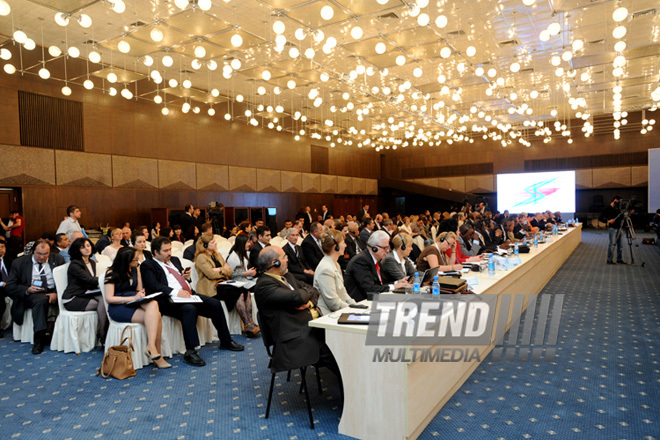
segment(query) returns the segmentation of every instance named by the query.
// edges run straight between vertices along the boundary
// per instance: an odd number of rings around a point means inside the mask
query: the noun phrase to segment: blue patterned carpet
[[[660,248],[652,246],[633,248],[638,262],[646,261],[646,268],[605,265],[607,234],[583,232],[583,242],[544,290],[543,294],[566,293],[555,362],[491,362],[488,357],[424,431],[420,438],[467,439],[525,438],[588,439],[660,439],[660,347]],[[324,393],[319,396],[311,372],[308,378],[316,428],[310,431],[304,402],[298,392],[298,375],[288,384],[283,373],[278,380],[269,420],[264,418],[270,376],[262,341],[235,338],[247,348],[244,353],[229,353],[207,345],[200,352],[209,365],[202,368],[191,368],[175,356],[172,370],[141,369],[136,377],[121,382],[94,376],[103,356],[99,350],[79,356],[46,350],[41,356],[30,355],[30,345],[12,342],[8,331],[0,342],[0,439],[227,439],[280,439],[345,438],[336,434],[342,405],[335,377],[322,369]]]

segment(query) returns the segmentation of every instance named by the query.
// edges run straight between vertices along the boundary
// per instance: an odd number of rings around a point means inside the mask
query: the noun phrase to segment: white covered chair
[[[0,330],[4,330],[10,327],[12,323],[11,312],[11,308],[12,302],[11,298],[7,297],[5,299],[6,308],[4,313],[0,319]]]
[[[105,349],[107,353],[108,347],[121,344],[121,333],[126,326],[131,326],[133,333],[133,346],[135,351],[131,352],[132,361],[135,369],[139,369],[149,364],[149,360],[145,353],[147,346],[147,336],[146,329],[143,324],[118,322],[114,321],[108,313],[109,327],[105,343]],[[99,277],[99,284],[101,289],[101,293],[107,309],[108,305],[105,298],[105,285],[104,283],[106,267],[97,265],[97,273],[101,274]]]
[[[235,243],[236,237],[237,236],[231,236],[226,240],[229,242],[233,245]]]
[[[94,256],[96,260],[97,264],[97,268],[99,266],[98,265],[102,265],[106,267],[108,267],[112,265],[112,259],[106,255],[96,253]]]
[[[193,244],[194,240],[190,239],[191,240],[187,240],[183,245],[183,249],[184,249]]]
[[[178,241],[171,241],[172,248],[172,252],[178,251],[182,253],[184,248],[184,244]]]
[[[424,240],[422,236],[421,235],[417,235],[417,236],[413,238],[413,243],[417,245],[421,251],[423,251],[425,247]]]
[[[56,288],[59,311],[59,315],[55,323],[52,339],[50,346],[51,350],[62,351],[66,353],[73,352],[77,353],[86,352],[93,350],[96,344],[96,331],[98,324],[98,316],[96,311],[70,311],[65,308],[62,302],[62,295],[68,284],[67,274],[69,263],[58,267],[53,270],[53,276]]]
[[[26,309],[24,313],[24,319],[22,325],[17,325],[14,321],[12,330],[13,332],[13,339],[16,341],[33,344],[34,342],[34,326],[32,316],[32,309]]]

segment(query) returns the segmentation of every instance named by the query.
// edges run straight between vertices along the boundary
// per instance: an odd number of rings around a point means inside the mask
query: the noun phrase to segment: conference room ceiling
[[[506,145],[509,141],[526,143],[540,138],[582,136],[595,117],[613,114],[610,133],[625,128],[625,112],[653,109],[660,99],[660,6],[656,0],[554,0],[464,0],[416,1],[390,0],[97,0],[0,0],[0,14],[7,3],[12,11],[0,18],[0,44],[4,76],[16,68],[15,74],[36,75],[45,67],[50,78],[71,90],[71,100],[87,92],[82,83],[121,98],[147,100],[168,112],[189,110],[192,119],[219,102],[217,117],[258,125],[330,141],[332,146],[345,144],[376,149],[445,142],[466,142],[481,136]],[[568,130],[548,130],[556,121],[566,125],[571,118],[574,125]],[[16,31],[21,31],[37,45],[16,42]],[[55,14],[63,12],[67,27],[56,24]],[[100,55],[100,62],[87,61],[92,51]],[[71,47],[81,51],[78,58],[66,54]],[[50,55],[49,47],[57,46],[63,54]],[[170,56],[172,65],[162,64]]]

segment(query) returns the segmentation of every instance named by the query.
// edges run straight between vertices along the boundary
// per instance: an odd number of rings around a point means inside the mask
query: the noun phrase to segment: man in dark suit
[[[304,253],[301,246],[296,245],[300,235],[297,228],[288,228],[286,239],[289,241],[282,247],[288,258],[288,270],[296,279],[304,282],[313,286],[314,272],[308,264],[305,258]]]
[[[321,213],[322,221],[324,222],[327,220],[332,218],[332,214],[328,209],[326,205],[324,203],[321,208]]]
[[[303,218],[304,221],[303,226],[304,231],[309,231],[310,229],[311,224],[312,222],[313,224],[314,220],[311,210],[309,206],[306,206],[303,213],[299,216],[299,218]]]
[[[363,245],[359,239],[359,232],[357,224],[354,222],[348,222],[348,233],[345,237],[346,245],[346,252],[349,256],[349,260],[351,259],[360,252],[364,250]]]
[[[0,318],[4,315],[6,308],[6,300],[7,295],[6,288],[7,283],[11,266],[11,262],[6,254],[7,247],[6,246],[6,242],[3,237],[0,237]],[[2,332],[0,329],[0,338],[4,338]]]
[[[364,224],[364,228],[362,230],[359,235],[359,239],[362,245],[362,249],[366,249],[368,239],[374,230],[374,223],[373,219],[369,218],[365,218]]]
[[[259,226],[256,230],[256,234],[257,240],[252,246],[250,253],[249,260],[251,268],[256,268],[259,252],[264,248],[270,246],[271,236],[271,232],[268,226]]]
[[[369,206],[368,204],[364,204],[361,210],[358,212],[357,217],[357,221],[363,223],[365,218],[367,215],[368,214]]]
[[[47,321],[49,307],[56,305],[57,297],[53,275],[53,268],[65,264],[64,258],[59,255],[50,252],[50,244],[43,240],[38,240],[33,247],[33,254],[20,257],[13,262],[6,286],[7,293],[13,300],[11,312],[14,322],[19,325],[23,324],[24,313],[25,309],[31,309],[34,326],[34,344],[32,350],[33,355],[42,353],[46,343]]]
[[[357,302],[367,299],[367,293],[378,293],[392,291],[396,289],[404,288],[410,284],[406,281],[400,280],[393,284],[383,284],[382,277],[380,273],[380,261],[386,256],[390,249],[389,244],[389,236],[383,231],[375,231],[369,238],[367,245],[367,251],[362,252],[349,262],[344,279],[344,283],[348,293]]]
[[[200,238],[204,233],[213,235],[213,227],[211,221],[203,224],[200,228],[200,233],[197,238],[193,242],[193,243],[184,249],[183,257],[189,260],[194,262],[197,245],[197,243]]]
[[[274,372],[300,368],[319,362],[338,373],[338,368],[333,356],[324,341],[324,332],[309,326],[308,322],[320,316],[319,311],[316,307],[318,299],[318,290],[311,288],[302,288],[292,274],[288,273],[287,258],[283,250],[277,246],[271,246],[260,252],[257,266],[262,274],[257,281],[254,295],[261,318],[260,325],[268,329],[274,341],[274,348],[271,369]]]
[[[312,270],[315,270],[324,255],[321,247],[320,238],[323,232],[323,228],[321,224],[317,222],[315,222],[310,225],[310,234],[303,240],[302,247],[305,259]]]
[[[147,294],[158,292],[165,293],[157,298],[161,314],[180,320],[186,349],[183,360],[187,363],[194,366],[205,366],[205,362],[196,351],[196,347],[200,344],[197,329],[197,320],[198,316],[210,317],[221,341],[218,348],[233,351],[243,351],[244,347],[233,341],[229,332],[221,303],[215,299],[197,294],[193,291],[185,278],[189,277],[190,269],[183,271],[179,258],[171,257],[171,241],[165,237],[158,237],[152,241],[151,250],[153,254],[153,259],[144,261],[140,267],[144,286]],[[173,303],[169,297],[189,298],[194,296],[200,298],[202,302],[186,303]]]
[[[188,204],[184,206],[184,214],[180,216],[179,223],[181,227],[182,235],[185,240],[194,239],[194,232],[195,220],[192,215],[194,211],[194,208],[192,204]]]

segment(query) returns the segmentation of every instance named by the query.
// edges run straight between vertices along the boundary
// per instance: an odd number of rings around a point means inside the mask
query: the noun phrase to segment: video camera
[[[625,214],[627,214],[635,208],[636,201],[634,197],[629,198],[631,199],[622,199],[618,202],[617,206],[620,211]]]

